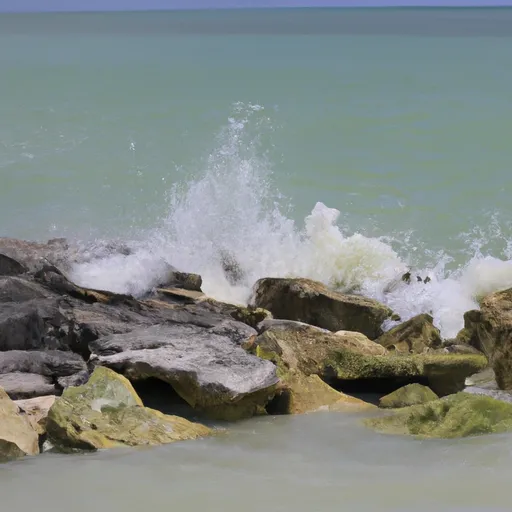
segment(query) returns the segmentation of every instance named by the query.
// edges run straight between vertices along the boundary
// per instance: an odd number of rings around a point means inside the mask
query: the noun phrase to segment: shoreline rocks
[[[302,414],[320,410],[365,411],[376,407],[346,392],[380,394],[382,406],[414,411],[411,407],[430,407],[436,424],[428,427],[435,434],[458,435],[464,427],[446,427],[446,418],[461,418],[459,412],[475,405],[478,409],[474,431],[483,433],[485,420],[494,421],[495,402],[473,401],[490,398],[465,393],[463,399],[457,393],[463,390],[467,378],[493,365],[499,387],[512,389],[512,316],[512,289],[483,298],[481,311],[466,313],[466,325],[455,341],[444,343],[429,314],[418,315],[383,333],[382,322],[397,318],[387,306],[358,295],[342,294],[310,279],[262,278],[255,284],[253,302],[247,307],[219,302],[202,294],[202,277],[169,267],[168,281],[140,298],[77,286],[65,274],[73,260],[96,257],[91,254],[81,256],[62,239],[43,244],[0,238],[0,392],[9,420],[29,440],[41,443],[46,437],[62,450],[95,449],[122,445],[157,444],[211,434],[206,427],[144,407],[129,381],[137,386],[147,382],[162,410],[178,400],[192,412],[188,415],[233,421],[261,414]],[[21,445],[4,437],[5,458],[37,453],[31,446]],[[481,392],[507,401],[507,396],[488,386]],[[480,377],[473,377],[471,394]],[[10,399],[24,399],[17,407]]]

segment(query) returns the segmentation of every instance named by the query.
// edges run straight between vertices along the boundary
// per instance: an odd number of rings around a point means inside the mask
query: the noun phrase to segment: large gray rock
[[[0,304],[12,302],[17,303],[24,302],[36,299],[43,299],[50,298],[53,294],[37,283],[25,277],[0,277]]]
[[[272,363],[249,354],[239,346],[240,340],[230,338],[228,330],[218,330],[189,325],[160,325],[134,330],[129,333],[109,336],[89,343],[92,363],[114,369],[134,381],[150,378],[157,378],[170,384],[178,394],[194,408],[212,417],[223,419],[236,419],[252,416],[272,398],[277,383],[276,368]]]
[[[0,303],[0,351],[13,350],[30,350],[46,348],[61,348],[55,345],[60,343],[53,338],[54,329],[59,327],[64,319],[59,309],[58,303],[52,299],[43,299],[17,303]]]
[[[265,278],[258,280],[254,287],[253,305],[270,311],[275,318],[293,320],[317,326],[332,331],[338,331],[342,330],[359,332],[374,340],[382,334],[381,324],[392,315],[392,311],[384,305],[374,300],[355,295],[344,294],[331,290],[321,283],[306,279]]]

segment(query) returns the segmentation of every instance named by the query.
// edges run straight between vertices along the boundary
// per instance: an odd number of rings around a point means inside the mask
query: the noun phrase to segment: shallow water
[[[212,439],[180,443],[152,449],[118,450],[79,456],[46,455],[0,466],[0,491],[3,509],[24,511],[35,509],[45,512],[105,510],[132,512],[142,510],[177,509],[190,511],[207,510],[214,512],[257,511],[307,511],[330,512],[334,510],[424,512],[435,510],[442,512],[502,512],[510,510],[509,482],[512,477],[511,435],[492,436],[455,441],[420,441],[406,438],[378,435],[360,425],[361,416],[341,413],[318,413],[296,417],[271,417],[248,421],[231,427],[228,434]]]

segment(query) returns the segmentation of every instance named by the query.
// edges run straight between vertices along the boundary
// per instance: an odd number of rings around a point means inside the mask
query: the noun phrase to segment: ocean
[[[308,276],[342,290],[354,291],[385,301],[404,319],[429,311],[446,339],[454,337],[463,324],[463,312],[476,307],[478,296],[512,285],[512,216],[509,198],[512,182],[512,9],[490,9],[273,9],[126,13],[0,14],[0,235],[41,241],[62,236],[91,250],[108,240],[131,246],[131,255],[114,254],[74,266],[71,277],[81,285],[140,295],[160,280],[167,264],[203,275],[205,293],[222,300],[246,304],[256,279],[267,276]],[[229,441],[213,440],[145,452],[68,459],[51,456],[21,463],[0,469],[1,501],[11,507],[40,502],[26,490],[31,478],[41,477],[38,497],[47,504],[76,478],[88,491],[73,509],[106,508],[127,511],[149,505],[214,510],[333,510],[343,506],[356,510],[459,511],[508,510],[507,482],[512,475],[512,457],[495,439],[459,442],[371,441],[376,436],[351,427],[343,438],[343,418],[337,414],[250,422]],[[237,261],[245,278],[232,286],[221,269],[225,253]],[[407,269],[432,281],[391,286]],[[204,504],[196,494],[204,488]]]

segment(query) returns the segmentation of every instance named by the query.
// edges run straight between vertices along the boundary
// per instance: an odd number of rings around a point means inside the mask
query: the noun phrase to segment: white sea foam
[[[142,294],[164,279],[169,266],[202,274],[204,292],[221,300],[243,303],[249,299],[254,281],[264,276],[297,276],[315,279],[341,290],[358,292],[385,302],[404,320],[423,312],[430,312],[446,338],[454,337],[463,324],[463,312],[477,307],[476,298],[492,291],[512,286],[512,261],[483,255],[479,250],[484,244],[484,236],[471,238],[473,257],[464,265],[449,272],[446,267],[450,258],[440,253],[434,266],[414,270],[410,285],[401,281],[400,276],[414,263],[405,250],[399,255],[390,242],[356,233],[348,235],[348,227],[338,225],[340,212],[317,202],[301,229],[283,213],[282,200],[272,183],[269,163],[260,150],[258,135],[268,126],[269,120],[262,106],[237,104],[227,126],[219,134],[218,148],[211,154],[201,175],[186,184],[176,185],[169,193],[169,211],[158,227],[145,234],[142,241],[131,243],[134,251],[131,255],[116,254],[76,265],[72,277],[82,285],[138,295]],[[221,262],[227,255],[238,263],[242,276],[236,284],[229,283]],[[415,275],[431,278],[427,284],[416,280]]]

